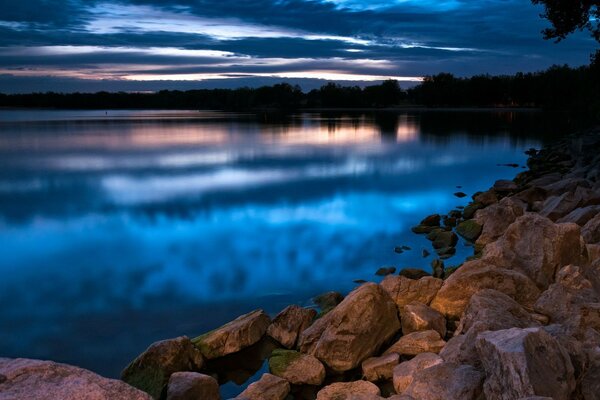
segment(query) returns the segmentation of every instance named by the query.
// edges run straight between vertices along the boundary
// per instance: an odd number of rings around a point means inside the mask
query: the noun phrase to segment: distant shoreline
[[[378,108],[374,107],[359,107],[355,108],[347,107],[323,108],[325,107],[311,108],[295,108],[291,109],[279,108],[258,108],[233,110],[229,109],[207,109],[185,108],[165,108],[161,107],[157,108],[145,107],[107,108],[84,108],[62,107],[0,107],[0,111],[41,110],[45,110],[49,111],[53,110],[60,111],[70,110],[85,111],[113,111],[136,110],[154,110],[183,111],[196,111],[200,112],[204,111],[217,112],[249,112],[253,113],[268,112],[281,112],[285,113],[304,112],[419,112],[423,111],[428,112],[491,112],[495,111],[518,112],[542,112],[545,110],[540,107],[475,107],[471,106],[467,107],[430,107],[414,105],[412,106],[405,106]],[[557,110],[560,111],[568,112],[568,110]]]

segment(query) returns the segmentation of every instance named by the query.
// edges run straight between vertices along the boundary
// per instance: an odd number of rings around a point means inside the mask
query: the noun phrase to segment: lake
[[[256,114],[180,111],[84,111],[0,110],[0,356],[49,359],[75,364],[112,377],[153,341],[183,335],[196,336],[253,309],[262,308],[273,316],[291,302],[310,307],[311,297],[327,290],[350,291],[359,279],[379,281],[374,271],[383,266],[428,268],[433,257],[422,258],[422,249],[432,250],[428,240],[409,231],[427,214],[446,212],[469,201],[453,196],[459,190],[469,194],[489,188],[496,179],[515,177],[527,159],[523,152],[564,131],[572,121],[563,116],[531,112],[415,112]],[[459,265],[473,250],[461,241],[456,255],[445,265]],[[240,382],[223,385],[224,397],[240,392]],[[408,245],[413,249],[397,255],[394,246]],[[516,168],[501,165],[516,163]]]

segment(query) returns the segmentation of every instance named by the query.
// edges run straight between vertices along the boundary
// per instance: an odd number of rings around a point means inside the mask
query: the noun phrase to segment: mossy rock
[[[470,219],[462,222],[457,226],[456,231],[462,237],[471,242],[474,242],[480,235],[482,231],[482,226],[474,220]]]
[[[269,361],[269,369],[271,373],[277,376],[282,376],[292,363],[293,363],[302,357],[301,353],[293,350],[275,349],[271,354]]]
[[[123,380],[128,384],[147,393],[155,399],[159,399],[163,397],[163,393],[170,375],[160,367],[152,366],[148,366],[145,368],[129,372],[127,369],[123,372]]]
[[[482,204],[478,202],[473,202],[464,208],[463,212],[463,216],[465,220],[472,219],[475,214],[476,211],[485,207]]]

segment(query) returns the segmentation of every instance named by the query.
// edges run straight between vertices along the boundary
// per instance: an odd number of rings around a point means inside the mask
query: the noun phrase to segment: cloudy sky
[[[526,0],[252,0],[121,0],[113,1],[81,0],[0,0],[0,92],[125,90],[155,90],[161,88],[229,87],[268,84],[283,80],[301,84],[306,88],[322,84],[318,79],[362,83],[394,77],[408,85],[425,75],[444,71],[463,76],[481,73],[497,74],[539,70],[554,64],[580,65],[587,63],[596,43],[583,34],[577,34],[559,44],[543,41],[540,31],[548,24],[538,16],[543,11]]]

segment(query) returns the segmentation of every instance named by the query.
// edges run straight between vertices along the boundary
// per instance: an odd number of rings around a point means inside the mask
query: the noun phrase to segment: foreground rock
[[[269,361],[269,366],[270,372],[274,375],[284,379],[292,384],[299,385],[321,385],[325,378],[326,372],[322,363],[315,357],[290,350],[274,350]]]
[[[446,400],[450,399],[473,400],[478,399],[482,391],[482,385],[484,378],[484,374],[472,367],[467,365],[460,365],[449,363],[441,363],[416,372],[411,383],[402,394],[407,395],[419,400]],[[487,398],[494,399],[492,396]]]
[[[417,332],[411,333],[401,337],[398,341],[385,351],[385,354],[397,353],[402,356],[414,356],[423,353],[439,353],[446,343],[436,331],[432,330]]]
[[[444,362],[444,361],[439,355],[432,353],[422,353],[410,360],[397,365],[393,370],[393,386],[397,393],[403,393],[410,384],[412,383],[414,375],[418,372],[425,369]]]
[[[290,384],[284,379],[266,373],[262,375],[260,380],[249,385],[247,389],[243,391],[240,395],[235,398],[238,400],[284,400],[290,392]]]
[[[390,297],[379,285],[372,283],[367,283],[354,290],[335,308],[302,333],[299,340],[299,348],[301,352],[313,355],[323,362],[334,371],[341,372],[356,368],[363,361],[374,354],[382,345],[390,340],[400,329],[396,306]]]
[[[166,400],[194,400],[198,399],[209,400],[220,400],[219,386],[217,381],[212,377],[203,374],[192,372],[179,372],[172,374],[169,380]]]
[[[200,352],[192,343],[189,338],[183,336],[173,339],[165,340],[154,343],[144,352],[129,364],[123,371],[121,376],[122,380],[135,387],[149,394],[156,399],[160,398],[171,375],[176,372],[195,371],[199,371],[203,364],[203,358]]]
[[[102,377],[90,371],[73,366],[46,361],[27,359],[16,359],[0,358],[0,400],[66,400],[152,400],[151,396],[121,381]]]
[[[440,279],[428,276],[418,279],[411,279],[404,276],[399,276],[389,275],[380,283],[383,288],[394,301],[400,310],[406,305],[414,301],[429,305],[444,282]]]
[[[371,382],[363,381],[356,381],[354,382],[341,382],[330,384],[319,391],[317,395],[317,400],[352,400],[357,399],[366,400],[370,399],[377,400],[381,393],[379,388]]]
[[[375,357],[369,358],[362,363],[362,369],[365,379],[372,382],[382,381],[391,379],[393,375],[393,369],[399,362],[399,354],[394,353],[393,353],[379,357]]]
[[[525,329],[513,328],[512,329],[481,333],[477,342],[477,348],[483,363],[487,377],[484,387],[486,398],[493,399],[511,400],[534,395],[551,397],[556,400],[570,399],[575,386],[574,371],[569,356],[559,343],[541,328],[529,328]]]
[[[289,349],[295,347],[299,334],[311,325],[317,314],[315,310],[303,308],[296,305],[291,305],[286,308],[277,315],[267,329],[267,334],[271,337],[279,342],[283,346]]]
[[[401,315],[401,321],[402,331],[404,335],[414,332],[421,331],[434,330],[438,332],[441,337],[445,337],[446,333],[446,320],[442,314],[435,310],[419,302],[411,302],[402,308]]]
[[[220,357],[237,352],[258,342],[264,335],[271,321],[269,317],[265,314],[263,310],[256,310],[241,316],[223,326],[193,339],[192,341],[201,351],[205,358],[212,359]]]

